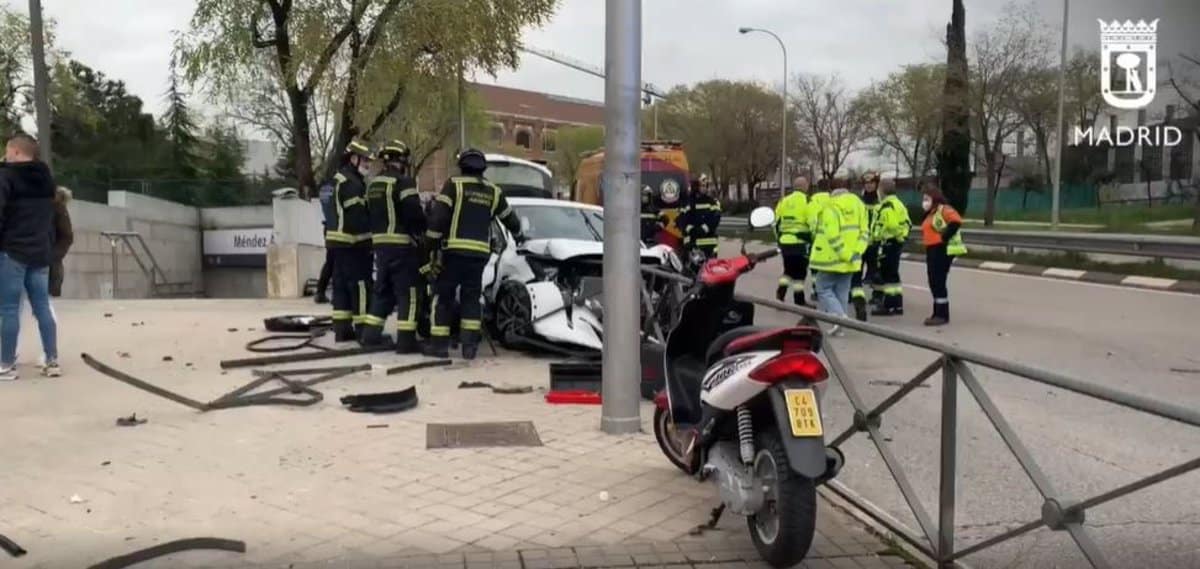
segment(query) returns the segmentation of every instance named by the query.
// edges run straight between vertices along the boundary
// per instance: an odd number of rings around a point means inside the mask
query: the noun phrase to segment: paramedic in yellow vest
[[[830,198],[830,194],[829,190],[831,183],[830,179],[823,178],[817,182],[815,189],[811,191],[808,197],[807,212],[806,219],[810,232],[815,236],[821,211]],[[811,241],[810,243],[810,265],[809,269],[812,276],[810,280],[812,291],[811,299],[815,304],[817,301],[815,272],[811,266]]]
[[[950,311],[948,293],[948,274],[955,257],[966,254],[967,250],[962,240],[961,231],[962,219],[959,213],[947,203],[943,193],[935,185],[929,184],[924,191],[922,207],[926,213],[922,226],[922,240],[926,250],[926,262],[929,287],[933,297],[933,314],[923,322],[927,326],[940,326],[950,323]]]
[[[859,197],[843,188],[835,189],[819,212],[813,234],[813,246],[810,258],[810,267],[815,274],[818,299],[822,311],[847,318],[851,283],[854,274],[862,271],[862,254],[866,247],[868,229],[866,225],[866,209]],[[833,335],[841,335],[839,325],[830,330]]]
[[[900,264],[903,247],[910,233],[911,223],[907,208],[895,193],[895,182],[891,179],[883,179],[879,188],[879,196],[881,200],[872,233],[872,240],[879,246],[879,273],[882,284],[882,301],[871,314],[879,316],[903,315],[903,291],[900,274]]]
[[[808,179],[801,176],[795,179],[791,191],[779,201],[776,207],[776,219],[775,231],[785,273],[780,278],[776,293],[777,300],[783,302],[788,291],[792,291],[794,304],[806,306],[804,295],[809,263],[809,250],[812,236],[808,222]]]

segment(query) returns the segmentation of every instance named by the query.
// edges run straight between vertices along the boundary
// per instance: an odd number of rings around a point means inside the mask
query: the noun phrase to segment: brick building
[[[537,92],[485,84],[471,83],[469,87],[481,103],[489,121],[486,140],[469,141],[473,145],[486,151],[500,152],[535,161],[550,160],[556,148],[556,136],[559,129],[577,126],[604,126],[604,103]],[[453,165],[449,153],[453,153],[455,144],[450,144],[449,148],[434,156],[423,170],[419,178],[420,189],[431,190],[440,186],[452,171]]]

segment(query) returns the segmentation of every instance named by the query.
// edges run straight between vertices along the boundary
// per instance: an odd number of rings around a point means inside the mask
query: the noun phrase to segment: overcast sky
[[[778,33],[788,47],[789,72],[839,73],[852,86],[864,86],[904,64],[945,60],[941,40],[951,4],[950,0],[643,0],[643,79],[663,88],[715,78],[757,80],[777,86],[783,73],[779,49],[773,39],[763,34],[739,35],[738,26],[763,27]],[[161,109],[173,31],[185,29],[194,5],[194,0],[43,0],[44,12],[58,23],[58,45],[80,60],[113,78],[120,79],[156,113]],[[1075,0],[1070,19],[1070,41],[1098,51],[1099,31],[1096,19],[1159,19],[1159,53],[1200,52],[1200,0]],[[561,8],[549,26],[527,32],[526,43],[600,66],[604,65],[604,5],[602,0],[562,0]],[[602,101],[603,80],[527,55],[518,70],[503,72],[497,78],[477,77],[481,81]],[[966,0],[969,33],[991,25],[1004,7],[1006,0]],[[1033,0],[1046,25],[1058,30],[1062,19],[1062,0]],[[0,0],[20,11],[28,10],[26,0]]]

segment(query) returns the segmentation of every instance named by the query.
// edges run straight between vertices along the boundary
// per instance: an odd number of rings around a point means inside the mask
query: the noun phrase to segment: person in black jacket
[[[447,357],[454,301],[457,295],[460,312],[460,334],[463,358],[470,361],[476,357],[481,339],[481,299],[483,271],[491,254],[489,238],[493,221],[501,221],[519,244],[524,240],[520,222],[499,188],[482,177],[487,167],[485,155],[477,149],[466,149],[457,157],[461,174],[446,181],[430,212],[426,237],[432,253],[431,264],[442,264],[435,286],[430,343],[425,351],[426,355],[442,358]]]
[[[365,193],[364,175],[369,171],[371,152],[367,145],[353,140],[344,151],[341,164],[334,176],[323,185],[321,192],[324,211],[325,227],[325,244],[332,259],[332,319],[335,341],[342,342],[357,340],[367,314],[372,286],[372,255],[370,226]]]
[[[20,134],[8,140],[5,151],[5,163],[0,169],[0,380],[17,380],[16,354],[20,322],[20,307],[22,294],[28,295],[38,325],[45,357],[41,372],[47,376],[56,377],[62,374],[57,359],[56,324],[50,304],[49,287],[49,270],[53,257],[56,184],[46,164],[38,160],[38,143],[32,136]]]
[[[382,331],[389,315],[398,308],[396,347],[397,353],[405,354],[419,351],[416,338],[419,295],[417,288],[419,272],[423,257],[419,249],[419,239],[426,231],[426,218],[415,181],[410,175],[410,151],[402,141],[390,141],[376,154],[383,165],[382,171],[367,183],[367,201],[375,258],[375,286],[369,312],[365,317],[360,342],[365,345],[376,345],[383,341]]]

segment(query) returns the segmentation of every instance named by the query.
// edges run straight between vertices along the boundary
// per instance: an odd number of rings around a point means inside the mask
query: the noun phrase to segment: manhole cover
[[[521,421],[519,422],[500,422],[453,424],[427,424],[427,449],[457,448],[504,447],[543,446],[533,422]]]

